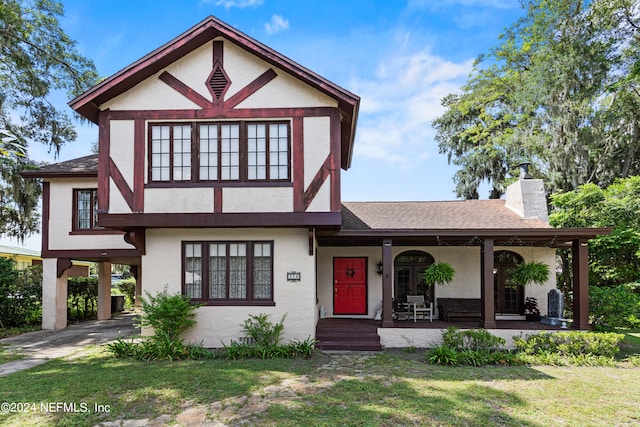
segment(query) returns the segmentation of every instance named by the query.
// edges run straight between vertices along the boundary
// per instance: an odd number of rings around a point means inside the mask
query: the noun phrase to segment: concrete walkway
[[[108,320],[82,322],[78,324],[71,325],[64,329],[52,331],[47,329],[23,334],[10,338],[0,339],[0,344],[10,352],[18,353],[24,355],[23,359],[0,364],[0,377],[39,365],[51,359],[65,357],[82,352],[86,347],[103,344],[114,340],[120,337],[128,337],[140,331],[135,326],[136,315],[132,313],[121,313]]]

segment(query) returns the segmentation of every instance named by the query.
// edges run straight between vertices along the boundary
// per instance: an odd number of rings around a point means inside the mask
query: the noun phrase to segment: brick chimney
[[[539,219],[548,223],[548,214],[546,198],[546,194],[544,188],[543,180],[539,179],[533,179],[528,173],[528,163],[524,163],[519,165],[521,169],[519,180],[508,186],[506,192],[506,201],[505,206],[520,216],[524,219]]]

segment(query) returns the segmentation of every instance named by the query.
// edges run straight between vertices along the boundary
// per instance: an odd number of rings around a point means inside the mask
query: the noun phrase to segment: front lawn
[[[229,361],[214,360],[147,363],[113,358],[97,348],[91,355],[72,360],[55,360],[26,371],[0,378],[0,402],[12,403],[14,412],[0,412],[0,425],[94,425],[101,422],[130,419],[152,420],[160,416],[164,424],[180,424],[207,419],[212,422],[219,421],[226,425],[321,426],[454,425],[483,426],[498,425],[533,426],[634,425],[640,423],[640,369],[626,364],[615,367],[450,367],[429,365],[424,362],[424,352],[387,351],[380,353],[327,355],[316,351],[312,359],[250,360]]]

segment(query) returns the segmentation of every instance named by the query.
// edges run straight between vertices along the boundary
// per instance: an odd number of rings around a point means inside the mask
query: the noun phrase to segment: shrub
[[[127,306],[131,307],[135,305],[135,289],[136,281],[133,277],[128,279],[125,279],[119,282],[117,286],[120,291],[124,294],[126,298],[126,302]]]
[[[535,355],[539,355],[549,353],[555,353],[561,356],[579,356],[589,354],[595,356],[602,356],[612,358],[619,350],[619,342],[625,337],[622,334],[610,333],[584,332],[572,331],[570,332],[559,332],[555,333],[543,332],[527,335],[524,337],[520,336],[514,337],[513,341],[516,348],[524,354]]]
[[[453,348],[449,347],[445,345],[440,345],[442,346],[437,346],[427,351],[426,356],[427,360],[432,364],[443,365],[452,365],[450,366],[458,365],[459,360],[459,356],[458,352]]]
[[[470,349],[473,350],[486,350],[495,349],[504,345],[506,341],[503,338],[495,336],[483,329],[472,329],[464,330],[454,327],[450,327],[442,332],[443,345],[458,350]]]
[[[249,339],[244,342],[237,342],[232,340],[229,345],[223,344],[222,357],[233,360],[251,358],[271,359],[276,358],[291,358],[300,357],[307,358],[311,357],[314,348],[317,341],[310,337],[303,341],[294,340],[286,344],[280,344],[282,333],[284,329],[284,321],[286,314],[279,322],[275,324],[269,320],[269,315],[265,314],[259,314],[257,315],[251,315],[243,324],[243,331]]]
[[[179,340],[180,335],[196,323],[194,319],[195,311],[199,306],[191,303],[189,297],[177,293],[169,296],[166,287],[165,290],[153,296],[147,292],[147,299],[142,298],[142,309],[143,313],[140,317],[140,326],[153,328],[155,336],[166,337],[172,341]]]
[[[68,278],[68,303],[69,319],[74,320],[81,320],[97,317],[98,277],[87,277],[81,276],[79,277],[72,277]]]
[[[278,345],[281,339],[281,335],[284,328],[284,320],[286,315],[283,316],[280,322],[275,324],[269,321],[269,315],[265,314],[260,314],[258,315],[250,315],[250,318],[246,320],[243,325],[243,331],[245,332],[246,336],[252,338],[257,346],[266,347]]]
[[[117,357],[129,357],[141,360],[153,360],[160,359],[173,360],[211,358],[215,355],[200,344],[185,344],[180,335],[196,323],[193,318],[198,305],[191,304],[189,298],[180,294],[169,295],[166,289],[154,296],[147,293],[148,300],[142,299],[142,306],[143,312],[140,318],[140,326],[153,328],[154,334],[139,341],[132,340],[128,342],[121,339],[106,345],[107,350]]]
[[[640,295],[634,292],[634,288],[635,284],[627,284],[614,287],[600,287],[592,286],[589,290],[589,304],[592,321],[595,328],[613,328],[617,327],[630,328],[636,328],[640,327]]]
[[[7,258],[0,258],[0,327],[6,328],[23,325],[38,323],[41,317],[42,285],[42,270],[40,266],[34,266],[22,271],[15,270],[15,260]]]

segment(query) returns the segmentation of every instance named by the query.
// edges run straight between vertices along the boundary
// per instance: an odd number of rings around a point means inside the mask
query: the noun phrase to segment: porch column
[[[383,266],[382,283],[383,314],[382,327],[393,327],[394,323],[392,317],[393,308],[392,301],[392,278],[393,274],[392,255],[392,240],[383,240],[382,245],[382,262]]]
[[[111,318],[111,262],[103,261],[99,262],[98,275],[98,296],[97,319],[100,320],[106,320]]]
[[[67,301],[68,297],[67,270],[62,271],[60,277],[58,277],[58,259],[54,258],[44,258],[42,263],[43,271],[42,298],[42,329],[49,330],[53,330],[66,328],[67,324]]]
[[[589,319],[589,304],[588,281],[588,243],[583,240],[577,239],[572,241],[572,261],[573,283],[573,328],[580,330],[590,330]]]
[[[495,319],[494,292],[494,239],[484,239],[481,248],[481,318],[479,326],[486,329],[495,329],[497,325]]]

